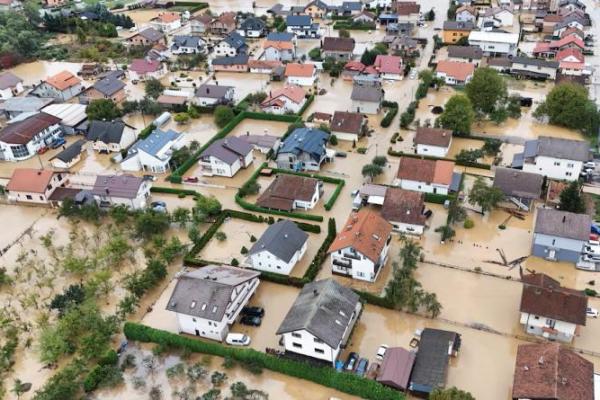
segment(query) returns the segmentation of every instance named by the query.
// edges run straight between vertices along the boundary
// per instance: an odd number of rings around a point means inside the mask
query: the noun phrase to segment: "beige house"
[[[38,204],[48,204],[50,197],[57,188],[64,185],[67,180],[67,174],[56,172],[49,170],[42,170],[30,168],[19,168],[14,170],[13,174],[6,188],[8,192],[8,200],[11,202],[18,202]]]

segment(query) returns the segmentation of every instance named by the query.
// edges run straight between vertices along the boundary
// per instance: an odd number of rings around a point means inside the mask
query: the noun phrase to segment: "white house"
[[[269,226],[248,252],[248,256],[245,263],[252,268],[263,271],[286,275],[289,275],[293,268],[306,252],[308,240],[308,234],[300,229],[294,222],[287,220],[281,220]]]
[[[482,29],[491,29],[496,28],[509,27],[513,25],[514,21],[514,15],[512,10],[508,8],[504,7],[494,7],[492,8],[487,8],[479,19],[478,23],[478,27]]]
[[[180,275],[169,300],[166,309],[176,313],[179,332],[219,341],[225,340],[231,326],[236,320],[242,309],[247,303],[258,287],[260,272],[224,265],[209,265]]]
[[[290,85],[270,92],[268,96],[260,105],[261,109],[266,112],[277,114],[292,113],[298,113],[307,101],[305,90],[298,86],[294,85]]]
[[[41,112],[33,115],[26,113],[21,114],[10,121],[0,132],[0,160],[13,161],[21,161],[33,157],[39,150],[47,147],[63,133],[60,123],[60,118]]]
[[[445,60],[440,60],[436,67],[436,77],[442,79],[448,85],[465,85],[472,79],[475,69],[475,65],[468,62],[464,62]]]
[[[266,208],[287,211],[292,211],[297,209],[308,210],[314,208],[321,196],[322,192],[322,182],[314,178],[299,176],[288,174],[278,174],[269,186],[256,201],[256,205]]]
[[[150,191],[152,182],[132,175],[124,174],[122,175],[98,175],[91,192],[97,204],[103,207],[121,205],[136,210],[142,209],[146,208],[148,200],[150,196]]]
[[[67,181],[68,175],[64,173],[30,168],[18,168],[13,171],[11,178],[6,187],[8,194],[8,200],[11,202],[16,202],[38,204],[45,204],[49,203],[49,199],[55,190]]]
[[[424,214],[425,209],[424,202],[424,193],[420,192],[391,187],[386,190],[381,212],[381,216],[392,225],[393,230],[404,234],[419,235],[423,235],[426,224],[426,217]]]
[[[182,23],[181,14],[174,12],[162,12],[157,16],[150,20],[150,25],[155,29],[159,31],[168,34],[182,27]]]
[[[70,145],[65,149],[60,152],[49,160],[51,164],[54,168],[61,169],[65,169],[65,170],[70,168],[81,160],[81,154],[84,148],[86,142],[84,139],[80,139]]]
[[[476,30],[470,32],[468,37],[469,45],[480,47],[483,52],[487,55],[505,55],[516,56],[519,39],[519,34],[493,31],[492,32],[482,31],[474,31]]]
[[[332,273],[350,276],[354,279],[374,282],[387,262],[389,248],[391,240],[392,225],[375,211],[364,208],[357,212],[353,212],[328,249],[331,261]]]
[[[246,54],[248,47],[244,39],[238,32],[231,32],[222,40],[214,47],[214,52],[217,57],[233,57],[240,54]]]
[[[39,97],[54,98],[62,101],[66,101],[80,94],[84,89],[79,78],[70,72],[66,71],[61,72],[48,78],[32,89],[31,94]]]
[[[306,86],[313,86],[318,77],[317,70],[314,64],[310,64],[288,63],[285,68],[285,72],[284,74],[287,79],[287,83],[291,85]]]
[[[590,150],[588,142],[568,139],[541,136],[536,140],[532,140],[525,142],[524,152],[515,154],[512,164],[512,168],[521,168],[526,172],[536,173],[552,179],[573,181],[578,179],[583,168],[584,163],[590,160]]]
[[[311,17],[307,15],[288,15],[286,18],[286,29],[288,33],[293,33],[299,38],[319,38],[320,34],[320,27],[318,23],[312,23]]]
[[[234,100],[235,88],[232,86],[214,85],[205,83],[197,88],[194,95],[193,103],[200,106],[210,107],[218,105],[222,105],[231,103]]]
[[[111,121],[99,121],[95,120],[90,122],[86,136],[86,140],[93,142],[92,147],[94,150],[102,153],[115,152],[120,152],[126,149],[133,144],[137,136],[134,128],[119,120]]]
[[[588,304],[588,298],[583,292],[561,287],[559,282],[542,273],[534,273],[522,277],[523,287],[520,308],[520,322],[528,334],[543,337],[547,339],[570,343],[579,332],[579,326],[586,326],[586,311]]]
[[[331,134],[336,136],[338,140],[343,140],[352,142],[356,142],[365,135],[368,129],[368,120],[363,114],[350,112],[336,111],[333,115],[330,125]]]
[[[333,367],[358,318],[362,307],[358,295],[349,288],[343,286],[332,279],[328,279],[307,283],[303,288],[275,334],[282,336],[284,351],[321,361]]]
[[[267,61],[292,61],[296,55],[296,46],[294,34],[286,32],[273,32],[268,35],[263,45],[264,52],[262,57]]]
[[[256,38],[263,37],[267,29],[266,23],[262,19],[254,17],[248,17],[241,23],[237,31],[237,33],[244,37]]]
[[[559,62],[557,61],[520,56],[512,58],[512,63],[510,71],[512,75],[515,75],[521,77],[539,79],[544,79],[555,80],[559,66]]]
[[[430,193],[448,195],[452,181],[455,162],[444,160],[439,160],[423,159],[403,156],[400,160],[397,174],[392,185],[401,187],[402,189]]]
[[[195,54],[204,53],[206,50],[206,42],[198,36],[179,35],[173,37],[173,41],[171,47],[171,52],[176,55],[183,54]]]
[[[23,85],[22,84],[23,80],[9,71],[0,74],[0,99],[5,100],[13,97],[18,95],[24,91]]]
[[[358,113],[371,114],[378,114],[381,109],[384,98],[384,91],[381,86],[368,84],[364,85],[354,83],[351,95],[352,105],[352,110]]]
[[[460,6],[456,11],[456,21],[461,22],[471,22],[475,23],[478,14],[476,9],[475,7],[467,6]]]
[[[156,79],[161,79],[167,72],[166,66],[158,60],[142,59],[134,59],[128,68],[127,72],[131,81],[142,81],[153,78]]]
[[[163,131],[157,129],[147,137],[134,143],[129,149],[126,156],[121,162],[121,169],[125,171],[146,171],[154,173],[166,173],[170,168],[170,163],[173,151],[184,147],[184,135],[173,130]]]
[[[416,153],[420,155],[431,156],[443,158],[447,156],[450,147],[452,142],[452,131],[444,129],[424,127],[418,127],[414,139],[414,144],[416,147]]]
[[[248,167],[253,162],[253,146],[237,137],[229,137],[217,140],[204,150],[200,156],[199,163],[202,168],[203,175],[211,176],[216,175],[221,176],[232,177],[242,168]]]

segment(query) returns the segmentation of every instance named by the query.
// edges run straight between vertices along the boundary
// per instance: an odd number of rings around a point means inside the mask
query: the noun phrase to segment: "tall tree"
[[[89,120],[103,120],[110,121],[121,116],[121,112],[115,103],[110,99],[95,99],[97,100],[92,100],[86,109],[86,113]]]
[[[577,181],[572,181],[560,194],[560,199],[559,208],[562,210],[577,213],[581,213],[585,212],[585,204],[581,192],[581,184]]]
[[[145,83],[145,92],[146,96],[151,97],[149,98],[155,99],[159,97],[165,89],[163,85],[158,79],[154,78],[149,78]]]
[[[443,128],[452,130],[455,133],[469,134],[471,131],[471,124],[473,123],[475,115],[473,111],[472,104],[468,97],[459,94],[451,97],[446,104],[443,112],[437,120],[436,122]]]
[[[234,118],[234,113],[230,106],[221,105],[217,106],[214,112],[214,118],[215,124],[219,127],[224,127],[228,123]]]
[[[481,207],[483,213],[490,210],[498,204],[503,199],[504,195],[500,189],[498,188],[487,185],[481,177],[478,177],[474,183],[469,194],[469,203]]]
[[[475,400],[475,398],[468,392],[460,390],[455,387],[447,389],[436,389],[429,395],[429,400]]]
[[[465,92],[472,104],[475,111],[482,114],[488,115],[492,113],[500,107],[504,107],[507,96],[507,88],[504,79],[500,76],[496,70],[487,67],[483,68],[477,68],[474,73],[471,81],[465,86]]]

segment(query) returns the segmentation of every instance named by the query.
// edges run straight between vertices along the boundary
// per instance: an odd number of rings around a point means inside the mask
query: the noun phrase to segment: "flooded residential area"
[[[600,398],[600,113],[598,49],[600,6],[593,1],[334,0],[182,1],[46,1],[37,3],[16,0],[0,6],[0,106],[0,260],[0,400],[130,399],[170,400],[269,399],[593,400]]]

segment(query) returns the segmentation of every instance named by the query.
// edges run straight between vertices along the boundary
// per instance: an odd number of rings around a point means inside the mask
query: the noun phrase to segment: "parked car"
[[[40,155],[45,153],[50,149],[46,146],[45,146],[43,147],[42,147],[37,150],[37,154],[41,154]]]
[[[184,182],[191,183],[197,183],[199,181],[198,177],[186,177],[185,179],[184,177]]]
[[[50,147],[53,149],[55,149],[65,144],[66,142],[66,140],[64,138],[60,137],[58,138],[57,138],[51,143]]]
[[[157,177],[153,175],[151,175],[147,174],[142,176],[143,180],[150,181],[156,181],[157,179]]]
[[[240,322],[241,324],[251,326],[260,326],[263,320],[259,317],[249,315],[245,315],[241,317]]]
[[[587,169],[595,169],[596,167],[596,165],[594,161],[587,161],[589,162],[585,162],[583,166]]]
[[[348,357],[347,361],[344,365],[344,370],[347,371],[352,371],[355,369],[357,361],[359,357],[357,353],[355,352],[351,352]]]
[[[600,255],[596,255],[584,254],[582,257],[583,261],[590,262],[599,263],[600,261]]]
[[[356,368],[355,373],[360,376],[364,376],[366,373],[369,362],[368,359],[364,358],[361,358],[358,363]]]
[[[242,309],[241,314],[244,315],[252,316],[261,318],[265,316],[265,312],[264,308],[260,307],[252,306],[247,306]]]
[[[229,333],[226,337],[226,343],[232,345],[244,346],[248,346],[251,342],[251,338],[246,335],[238,333]]]
[[[385,353],[389,347],[387,344],[381,344],[378,349],[376,353],[376,358],[380,360],[383,360]]]
[[[377,377],[379,373],[380,368],[380,364],[376,362],[371,362],[367,370],[366,377],[369,379],[375,380]]]
[[[600,246],[586,245],[585,247],[584,245],[584,250],[587,254],[600,255]]]
[[[594,318],[598,318],[599,314],[599,311],[596,309],[592,307],[587,307],[586,312],[587,317]]]
[[[432,210],[429,209],[425,211],[423,215],[427,218],[427,219],[431,217],[433,213]]]

